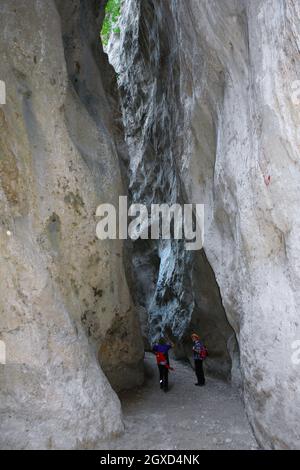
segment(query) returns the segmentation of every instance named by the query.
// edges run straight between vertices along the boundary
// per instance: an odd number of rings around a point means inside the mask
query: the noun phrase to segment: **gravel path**
[[[189,364],[177,361],[172,361],[175,369],[170,375],[170,392],[165,393],[159,389],[155,358],[152,354],[146,354],[145,363],[148,377],[143,387],[123,393],[121,397],[125,426],[125,434],[118,438],[104,443],[101,449],[110,450],[114,449],[131,450],[135,449],[148,450],[236,449],[254,449],[258,448],[247,420],[242,402],[237,391],[228,384],[208,377],[206,387],[196,387],[194,373]]]

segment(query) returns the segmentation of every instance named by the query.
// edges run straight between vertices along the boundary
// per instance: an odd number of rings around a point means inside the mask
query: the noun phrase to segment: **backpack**
[[[205,360],[208,355],[208,351],[205,345],[204,344],[199,342],[194,346],[194,350],[199,356],[199,357],[201,360]]]
[[[158,365],[165,365],[166,367],[167,363],[167,360],[165,355],[163,355],[165,354],[161,352],[157,352],[155,353],[157,362]]]
[[[167,358],[164,353],[160,352],[155,352],[155,354],[158,366],[159,365],[161,365],[167,368],[168,370],[172,371],[175,369],[169,365],[168,362]]]
[[[200,358],[203,360],[205,360],[208,355],[208,351],[205,345],[202,345],[199,352]]]

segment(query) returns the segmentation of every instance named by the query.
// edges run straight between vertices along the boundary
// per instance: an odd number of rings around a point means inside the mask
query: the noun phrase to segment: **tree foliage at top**
[[[108,0],[105,10],[105,16],[103,24],[101,31],[101,37],[103,45],[107,45],[112,32],[119,33],[120,31],[119,27],[116,25],[118,21],[120,15],[121,9],[121,0]]]

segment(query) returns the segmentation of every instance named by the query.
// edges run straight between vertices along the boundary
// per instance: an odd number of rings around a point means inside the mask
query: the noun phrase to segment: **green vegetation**
[[[102,43],[106,46],[108,43],[110,36],[112,32],[119,34],[121,29],[116,25],[118,21],[120,15],[121,9],[121,0],[108,0],[105,10],[105,16],[103,24],[100,35],[101,35]]]

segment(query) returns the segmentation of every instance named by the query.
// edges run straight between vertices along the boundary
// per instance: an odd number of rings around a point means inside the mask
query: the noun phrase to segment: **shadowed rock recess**
[[[300,302],[299,131],[299,108],[292,103],[292,83],[300,77],[300,9],[294,0],[123,0],[120,21],[120,36],[108,44],[109,64],[99,39],[106,0],[0,0],[0,79],[6,83],[7,101],[0,109],[0,340],[6,343],[7,365],[0,365],[0,449],[100,448],[123,431],[121,407],[116,392],[143,384],[143,348],[165,333],[177,341],[177,358],[190,357],[189,332],[198,330],[208,347],[207,370],[239,387],[250,423],[261,448],[299,448],[300,436],[299,365],[291,360],[293,341],[300,339],[299,314]],[[128,194],[131,203],[205,203],[205,231],[204,250],[187,252],[182,241],[140,240],[130,243],[117,240],[100,241],[96,237],[96,207],[103,202],[118,205],[118,196]],[[226,386],[209,379],[212,396],[205,399],[213,413],[214,401],[230,395]],[[185,379],[180,398],[187,392],[190,369],[179,366],[174,378]],[[152,422],[161,420],[160,412],[153,411]],[[194,419],[191,406],[187,430]],[[207,434],[204,448],[209,448],[211,435]]]

